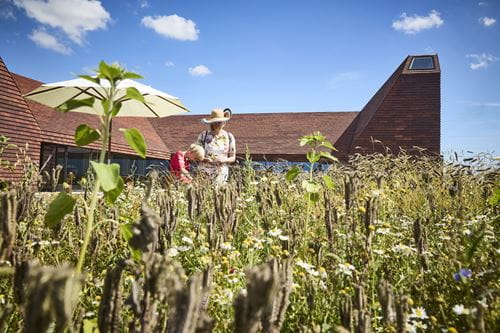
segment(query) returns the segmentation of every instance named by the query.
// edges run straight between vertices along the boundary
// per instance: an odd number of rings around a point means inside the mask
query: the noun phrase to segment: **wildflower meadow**
[[[256,170],[249,159],[233,169],[228,185],[216,189],[200,176],[190,187],[168,181],[164,173],[152,172],[146,180],[128,183],[112,205],[99,196],[87,254],[81,274],[74,271],[85,234],[85,207],[75,205],[60,223],[51,227],[44,222],[49,203],[58,193],[41,193],[38,189],[44,180],[34,165],[26,164],[26,178],[13,189],[1,193],[0,321],[3,332],[19,331],[148,332],[158,331],[181,332],[328,332],[336,330],[340,332],[493,332],[499,329],[498,214],[498,164],[486,155],[470,160],[445,162],[424,156],[355,155],[348,163],[333,162],[322,172]],[[84,201],[92,195],[92,177],[81,181],[83,192],[71,194],[71,186],[64,191]],[[315,185],[312,199],[311,184]]]

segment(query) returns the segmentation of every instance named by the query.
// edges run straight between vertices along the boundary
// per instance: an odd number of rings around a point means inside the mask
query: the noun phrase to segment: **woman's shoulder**
[[[230,132],[226,130],[222,130],[225,136],[229,137],[234,138],[234,135]]]

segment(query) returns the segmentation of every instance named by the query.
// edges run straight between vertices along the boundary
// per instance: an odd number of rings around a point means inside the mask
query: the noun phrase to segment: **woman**
[[[231,110],[227,108],[225,109],[213,109],[209,118],[202,119],[202,123],[209,125],[209,129],[203,132],[198,136],[197,143],[205,149],[205,158],[201,164],[199,169],[207,173],[214,181],[215,185],[221,185],[227,181],[229,173],[228,165],[235,162],[236,156],[236,146],[234,136],[223,129],[226,123],[231,117]]]

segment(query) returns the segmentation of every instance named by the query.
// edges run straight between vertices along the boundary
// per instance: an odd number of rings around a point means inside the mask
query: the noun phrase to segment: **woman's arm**
[[[228,133],[229,139],[229,143],[228,156],[224,158],[222,158],[221,163],[234,163],[236,160],[236,146],[234,137],[232,133]]]
[[[190,179],[192,179],[192,177],[189,172],[185,167],[182,167],[181,169],[181,173],[185,176]]]

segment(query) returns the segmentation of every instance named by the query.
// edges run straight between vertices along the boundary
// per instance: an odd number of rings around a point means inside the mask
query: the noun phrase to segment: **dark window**
[[[42,143],[41,159],[42,171],[46,171],[51,174],[56,165],[61,165],[62,169],[59,179],[59,184],[66,181],[75,184],[86,174],[89,167],[89,160],[97,161],[99,156],[100,151],[84,148],[45,143]],[[116,153],[113,152],[111,162],[120,164],[120,175],[125,177],[132,176],[145,176],[151,169],[156,168],[168,170],[168,166],[166,166],[166,160],[149,158],[145,159],[136,156]]]
[[[433,69],[435,68],[434,63],[433,57],[431,56],[426,56],[424,57],[414,57],[411,62],[409,68],[411,70],[428,70]]]

